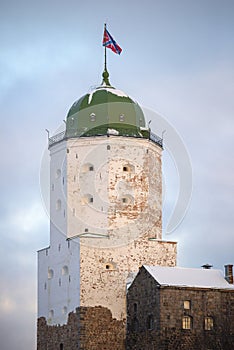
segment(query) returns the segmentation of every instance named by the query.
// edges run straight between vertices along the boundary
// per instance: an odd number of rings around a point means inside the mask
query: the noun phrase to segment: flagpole
[[[104,48],[104,71],[108,70],[107,69],[107,63],[106,60],[107,62],[106,51],[106,45]],[[105,34],[106,26],[106,22],[104,25],[104,32]]]
[[[103,79],[102,84],[103,85],[111,86],[109,80],[109,74],[107,70],[107,59],[106,48],[106,44],[104,47],[104,70],[102,75]],[[106,23],[104,23],[104,33],[105,35],[106,27]]]

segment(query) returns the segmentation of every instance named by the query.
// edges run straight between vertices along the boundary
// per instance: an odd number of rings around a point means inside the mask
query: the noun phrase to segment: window
[[[139,322],[137,318],[135,317],[134,317],[132,325],[132,328],[133,332],[137,332],[139,329]]]
[[[110,150],[110,145],[107,145],[107,150]]]
[[[67,275],[68,273],[68,266],[64,265],[66,266],[63,266],[62,271],[62,275]]]
[[[61,201],[59,198],[56,203],[56,209],[57,211],[61,210]]]
[[[133,306],[134,313],[138,312],[137,311],[137,303],[134,303]]]
[[[184,309],[186,310],[190,310],[191,308],[191,301],[187,300],[185,300],[184,303]]]
[[[54,273],[52,269],[48,269],[48,279],[52,279],[54,275]]]
[[[192,318],[189,316],[184,316],[182,319],[182,329],[188,329],[188,330],[192,328]]]
[[[66,315],[67,313],[67,307],[65,305],[62,310],[62,314]]]
[[[62,170],[58,169],[56,171],[56,178],[59,178],[61,175],[61,171]]]
[[[209,330],[207,331],[213,330],[214,326],[213,318],[211,317],[205,317],[205,321],[204,326],[205,330]]]
[[[146,325],[148,330],[152,330],[154,327],[154,320],[153,315],[149,315],[147,318],[147,324]]]
[[[62,342],[60,345],[60,349],[58,350],[63,350],[64,348]]]
[[[90,163],[87,163],[83,165],[82,168],[82,172],[85,173],[89,172],[90,171],[94,171],[94,165]]]
[[[87,194],[83,197],[82,198],[82,204],[85,205],[89,203],[93,203],[94,201],[93,196],[89,194]]]
[[[123,166],[123,171],[125,172],[129,172],[134,173],[135,172],[135,168],[134,165],[128,164],[127,164]]]
[[[54,310],[50,310],[49,313],[49,318],[53,318],[54,316]]]
[[[90,121],[94,122],[96,120],[96,116],[95,113],[91,113],[90,116]]]
[[[119,117],[119,121],[122,122],[124,122],[124,118],[125,119],[123,114],[122,113]]]

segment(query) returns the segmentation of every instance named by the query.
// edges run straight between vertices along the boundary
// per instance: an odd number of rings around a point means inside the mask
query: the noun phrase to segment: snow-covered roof
[[[234,285],[227,282],[223,276],[222,272],[220,270],[212,269],[193,268],[173,267],[154,266],[150,266],[144,265],[144,267],[158,283],[162,286],[168,286],[191,287],[205,288],[228,289],[234,289]]]

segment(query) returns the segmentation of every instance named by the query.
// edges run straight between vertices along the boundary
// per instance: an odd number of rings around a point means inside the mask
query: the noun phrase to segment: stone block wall
[[[63,325],[57,325],[51,326],[47,324],[46,320],[42,317],[38,319],[37,338],[37,350],[118,350],[125,350],[125,320],[119,321],[113,318],[111,312],[106,308],[99,306],[96,307],[79,307],[76,311],[69,314],[67,324]]]
[[[127,296],[127,329],[126,350],[155,350],[153,349],[161,350],[210,350],[230,350],[234,349],[234,290],[175,287],[160,287],[157,283],[146,270],[142,268],[129,290]],[[190,316],[192,324],[191,329],[182,329],[182,320],[183,316]],[[212,317],[214,325],[213,330],[205,330],[205,317]],[[189,301],[190,308],[185,308],[184,301]]]

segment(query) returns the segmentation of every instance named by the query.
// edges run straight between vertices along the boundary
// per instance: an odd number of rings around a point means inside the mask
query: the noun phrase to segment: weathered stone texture
[[[151,241],[146,237],[142,237],[127,246],[109,249],[104,249],[91,247],[81,246],[80,263],[80,302],[82,306],[90,306],[101,305],[110,309],[114,317],[120,320],[126,317],[126,281],[130,272],[138,272],[140,266],[144,264],[149,265],[176,266],[176,243],[157,240]]]
[[[125,320],[121,321],[112,318],[112,313],[107,309],[100,306],[96,307],[83,307],[77,308],[76,312],[69,314],[67,325],[61,325],[53,326],[47,325],[46,321],[43,317],[38,319],[37,350],[101,350],[125,350]]]
[[[209,289],[178,287],[162,287],[158,286],[155,280],[149,275],[145,269],[141,269],[140,273],[133,283],[129,290],[127,297],[128,316],[127,321],[127,350],[140,350],[144,349],[171,350],[181,349],[188,350],[206,350],[210,349],[221,350],[234,350],[234,292],[230,290]],[[192,317],[192,329],[182,329],[182,317],[186,315]],[[204,329],[204,319],[208,316],[212,317],[214,321],[214,329],[209,331]],[[153,316],[153,324],[152,329],[148,330],[148,317]],[[188,310],[184,309],[184,301],[189,300],[192,307]]]

